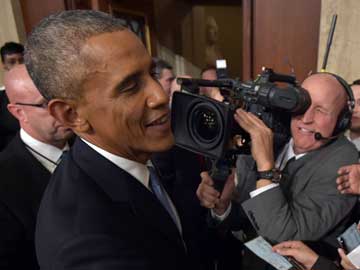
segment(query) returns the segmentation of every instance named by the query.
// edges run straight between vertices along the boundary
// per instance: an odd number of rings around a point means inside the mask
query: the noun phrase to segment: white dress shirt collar
[[[34,138],[30,135],[24,130],[20,128],[20,137],[21,139],[30,151],[39,162],[52,173],[55,169],[60,158],[64,151],[69,150],[69,146],[67,143],[63,149],[60,149],[52,145],[44,143]]]
[[[98,153],[113,163],[120,168],[126,171],[140,182],[147,188],[149,189],[149,172],[147,167],[148,166],[141,163],[124,158],[113,154],[89,142],[82,138],[80,139],[83,141],[90,147]],[[149,165],[151,165],[150,162],[149,160]]]
[[[288,160],[289,160],[294,157],[295,157],[295,161],[296,160],[302,157],[307,154],[307,152],[296,155],[294,151],[294,142],[292,137],[288,143],[287,143],[282,151],[278,157],[275,163],[275,167],[280,169],[281,170],[284,168]]]

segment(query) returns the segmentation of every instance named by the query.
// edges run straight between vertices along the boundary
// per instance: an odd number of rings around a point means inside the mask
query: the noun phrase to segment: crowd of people
[[[0,269],[195,269],[212,270],[243,269],[273,269],[242,244],[260,235],[273,245],[273,252],[296,260],[303,269],[356,269],[344,250],[339,245],[337,237],[359,219],[358,198],[360,191],[360,82],[356,81],[350,85],[338,75],[322,72],[309,75],[300,86],[309,93],[311,104],[303,114],[291,116],[291,138],[282,149],[274,149],[274,132],[257,116],[240,108],[234,114],[235,121],[251,137],[251,155],[238,154],[236,163],[222,190],[217,190],[203,157],[176,146],[170,126],[172,94],[181,90],[171,65],[162,59],[151,57],[140,40],[118,20],[103,12],[87,10],[63,11],[45,18],[32,30],[24,46],[9,41],[0,50],[5,76],[0,98],[0,171],[0,223],[3,229],[0,234]],[[220,102],[227,102],[220,89],[212,87],[200,87],[199,94]],[[199,75],[206,80],[217,80],[216,67],[206,66]]]

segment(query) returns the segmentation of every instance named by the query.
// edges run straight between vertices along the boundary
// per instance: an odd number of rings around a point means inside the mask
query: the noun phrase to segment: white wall
[[[356,79],[360,79],[360,0],[322,0],[322,4],[320,28],[319,50],[318,63],[318,70],[320,70],[322,65],[327,39],[333,14],[338,14],[337,23],[330,54],[328,60],[327,71],[335,73],[343,77],[350,83]]]

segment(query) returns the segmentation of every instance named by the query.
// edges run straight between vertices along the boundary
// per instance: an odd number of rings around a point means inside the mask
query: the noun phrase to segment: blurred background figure
[[[218,25],[214,17],[212,16],[208,16],[206,20],[206,39],[205,56],[205,60],[206,66],[211,66],[215,65],[217,59],[223,59],[223,55],[220,49],[218,44],[219,36],[219,30]]]
[[[8,111],[7,106],[9,102],[4,86],[0,86],[0,93],[0,151],[2,151],[15,135],[19,131],[20,127],[17,119]],[[6,42],[0,49],[1,60],[3,69],[7,72],[12,68],[19,64],[23,64],[23,55],[24,49],[23,45],[18,43],[12,42]]]
[[[284,256],[288,256],[292,257],[296,260],[301,263],[305,270],[338,270],[342,269],[347,270],[352,270],[357,269],[351,262],[346,255],[344,250],[340,248],[338,250],[341,260],[341,267],[334,262],[324,257],[320,256],[316,253],[310,248],[301,241],[287,241],[276,245],[273,248],[274,251]],[[359,224],[358,227],[359,230]]]
[[[153,58],[153,69],[152,71],[155,76],[155,77],[159,83],[160,83],[166,94],[170,96],[170,91],[171,85],[174,80],[175,76],[174,75],[172,66],[167,62],[166,61],[159,58]]]
[[[170,94],[169,103],[171,107],[171,105],[174,92],[179,91],[181,91],[181,85],[177,83],[177,78],[193,78],[189,75],[185,75],[187,74],[183,75],[180,75],[175,77],[172,82],[170,88]]]
[[[204,95],[217,100],[219,101],[223,101],[224,99],[220,92],[220,89],[215,87],[200,87],[200,94]],[[214,66],[210,66],[205,68],[201,71],[201,78],[205,80],[216,80],[217,78],[216,67]]]
[[[1,47],[0,51],[2,64],[5,71],[9,71],[10,69],[16,65],[21,64],[24,62],[23,55],[24,49],[23,45],[18,43],[12,42],[7,42]]]
[[[352,89],[355,101],[355,105],[352,116],[350,129],[346,132],[346,135],[350,141],[352,141],[356,147],[359,152],[360,150],[360,78],[359,80],[355,80],[351,85],[351,89]]]

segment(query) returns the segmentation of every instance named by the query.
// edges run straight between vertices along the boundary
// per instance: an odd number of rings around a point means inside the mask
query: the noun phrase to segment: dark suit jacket
[[[201,181],[200,173],[204,170],[204,161],[200,156],[187,150],[176,146],[165,152],[153,154],[152,159],[153,164],[159,171],[161,178],[177,208],[177,210],[183,218],[182,220],[183,234],[186,240],[189,253],[194,256],[193,260],[198,262],[198,269],[213,269],[214,258],[217,253],[216,248],[218,244],[216,237],[215,232],[208,228],[207,223],[207,209],[201,206],[199,201],[196,195],[196,191]]]
[[[97,269],[101,270],[118,269],[190,269],[188,255],[176,226],[154,195],[136,179],[100,155],[81,140],[77,138],[69,154],[58,167],[53,176],[44,195],[39,212],[36,230],[36,248],[39,261],[42,270],[75,269]]]
[[[50,173],[25,147],[18,134],[0,155],[0,173],[1,171],[0,183],[0,269],[39,269],[35,255],[34,238],[35,225],[37,212],[40,204],[41,198],[50,177]]]
[[[0,91],[0,151],[2,151],[6,146],[18,132],[20,128],[19,125],[18,120],[8,111],[7,106],[9,103],[9,101],[5,91]]]
[[[334,262],[324,257],[320,256],[316,262],[315,263],[312,269],[319,270],[339,270],[343,268],[337,266]]]

